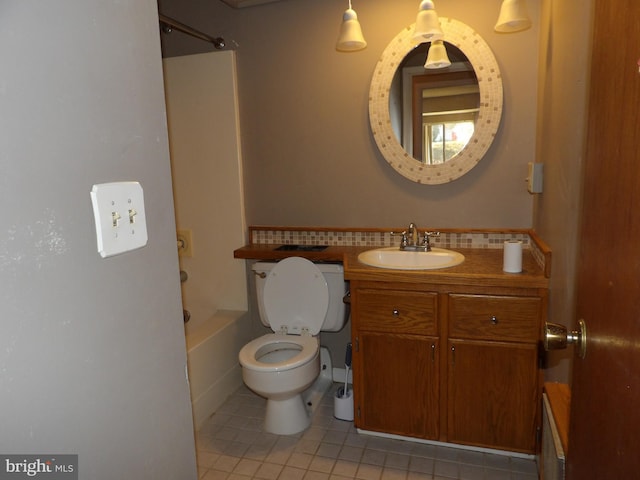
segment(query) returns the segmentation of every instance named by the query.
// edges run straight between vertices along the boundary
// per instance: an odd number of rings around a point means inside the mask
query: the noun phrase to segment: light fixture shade
[[[422,0],[416,20],[413,40],[421,43],[440,39],[444,38],[444,33],[441,29],[439,19],[432,0]]]
[[[517,32],[530,28],[532,23],[528,14],[527,11],[525,0],[503,0],[498,20],[494,28],[496,32],[507,33]]]
[[[346,52],[362,50],[368,45],[364,38],[361,27],[357,18],[357,14],[353,9],[349,8],[344,13],[336,48],[337,50]]]
[[[437,40],[432,42],[428,51],[426,62],[423,66],[427,69],[437,69],[449,67],[451,63],[449,59],[444,45],[442,40]]]

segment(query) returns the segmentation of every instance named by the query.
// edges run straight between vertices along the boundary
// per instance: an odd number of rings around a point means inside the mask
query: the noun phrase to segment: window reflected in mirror
[[[446,123],[424,123],[423,137],[424,145],[422,156],[422,162],[431,165],[443,163],[451,159],[461,151],[473,135],[474,127],[474,121],[462,121],[464,122]]]

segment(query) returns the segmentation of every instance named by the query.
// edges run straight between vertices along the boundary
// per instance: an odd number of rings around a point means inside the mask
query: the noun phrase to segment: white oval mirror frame
[[[502,80],[497,62],[489,46],[479,34],[462,22],[452,19],[440,17],[441,27],[445,35],[444,41],[453,44],[466,55],[474,70],[478,80],[480,95],[480,103],[478,116],[473,135],[467,145],[453,158],[444,163],[435,165],[426,165],[413,158],[402,146],[393,131],[389,110],[389,94],[393,78],[398,67],[408,53],[418,45],[412,39],[414,24],[400,32],[389,44],[383,52],[375,68],[371,83],[369,95],[369,115],[371,128],[376,143],[385,160],[399,173],[410,180],[419,183],[433,185],[448,183],[462,176],[474,167],[482,158],[491,145],[499,127],[502,112],[503,100]]]

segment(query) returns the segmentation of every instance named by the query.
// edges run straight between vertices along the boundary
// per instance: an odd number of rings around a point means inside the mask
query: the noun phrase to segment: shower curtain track
[[[213,44],[216,49],[221,49],[225,47],[225,40],[221,37],[212,37],[176,20],[161,14],[159,14],[159,20],[163,30],[167,33],[171,33],[172,29],[177,30],[194,37]]]

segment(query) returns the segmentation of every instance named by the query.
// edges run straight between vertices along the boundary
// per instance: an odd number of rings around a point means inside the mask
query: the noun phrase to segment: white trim
[[[535,460],[537,457],[533,455],[509,451],[494,449],[472,446],[450,443],[429,440],[412,437],[408,437],[404,436],[360,429],[356,427],[356,431],[360,434],[407,441],[415,443],[427,444],[431,445],[470,451],[506,456],[531,460]]]

